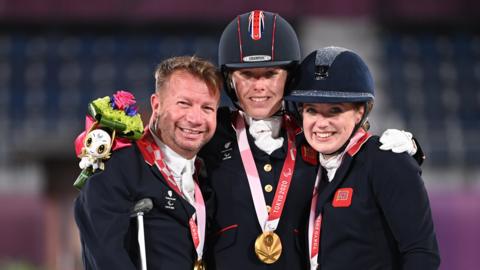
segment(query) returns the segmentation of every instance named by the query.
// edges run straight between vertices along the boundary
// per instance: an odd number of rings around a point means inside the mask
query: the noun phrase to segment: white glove
[[[399,153],[406,152],[411,156],[412,156],[417,152],[417,148],[415,143],[412,137],[412,133],[401,130],[393,129],[388,129],[381,135],[380,141],[382,144],[379,149],[387,151],[390,150],[395,153]]]

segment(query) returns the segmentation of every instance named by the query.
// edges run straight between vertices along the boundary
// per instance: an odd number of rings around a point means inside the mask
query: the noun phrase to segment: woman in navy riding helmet
[[[329,270],[334,269],[438,269],[440,260],[428,198],[417,162],[407,154],[395,154],[391,152],[379,150],[379,138],[369,133],[367,117],[373,106],[374,96],[374,83],[368,67],[357,54],[347,49],[338,47],[327,47],[312,52],[301,64],[296,75],[289,94],[285,99],[295,103],[302,117],[304,133],[307,141],[319,154],[320,167],[315,184],[315,189],[312,201],[308,226],[308,251],[311,269]]]

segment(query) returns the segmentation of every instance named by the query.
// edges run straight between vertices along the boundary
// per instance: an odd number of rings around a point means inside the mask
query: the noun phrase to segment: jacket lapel
[[[324,168],[321,168],[323,172],[322,179],[323,191],[320,185],[320,193],[317,201],[316,214],[317,216],[323,208],[324,204],[331,200],[332,195],[343,182],[351,165],[353,159],[354,158],[348,155],[345,155],[341,165],[336,172],[333,180],[329,184],[328,181],[327,176]]]
[[[146,131],[147,136],[146,134],[141,139],[137,141],[137,145],[146,163],[149,165],[152,172],[165,187],[166,190],[170,190],[178,196],[179,201],[182,206],[183,211],[187,216],[185,219],[188,221],[195,212],[195,208],[179,194],[172,190],[155,163],[155,155],[152,146],[153,140]]]
[[[364,144],[372,135],[368,132],[364,132],[358,140],[352,145],[347,148],[348,149],[344,156],[340,166],[336,172],[334,178],[330,183],[326,184],[328,181],[326,174],[323,174],[322,181],[325,186],[323,192],[320,188],[320,193],[318,198],[316,210],[316,214],[317,216],[322,209],[327,201],[332,198],[332,195],[337,189],[344,181],[352,165],[352,162],[355,156]],[[324,171],[326,169],[320,168]]]
[[[183,196],[177,193],[173,190],[170,187],[166,181],[167,181],[163,176],[157,167],[158,166],[153,165],[151,168],[152,172],[165,187],[167,190],[171,190],[176,196],[179,200],[180,204],[182,205],[182,209],[185,213],[187,215],[186,220],[189,220],[191,216],[195,213],[195,209],[187,200],[183,198]]]

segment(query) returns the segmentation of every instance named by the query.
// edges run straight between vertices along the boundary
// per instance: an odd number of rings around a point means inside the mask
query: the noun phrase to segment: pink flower
[[[127,91],[120,90],[113,94],[114,103],[117,109],[124,110],[130,106],[135,104],[136,103],[134,95]]]

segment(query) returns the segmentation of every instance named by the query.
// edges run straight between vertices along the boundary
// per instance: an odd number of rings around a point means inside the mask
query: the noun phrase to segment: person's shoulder
[[[378,150],[382,151],[379,149],[380,145],[381,145],[379,136],[375,135],[373,135],[368,138],[368,139],[364,144],[362,147],[362,149],[364,148],[371,152],[376,153],[377,153],[377,149]]]
[[[231,125],[234,110],[230,109],[232,108],[225,106],[221,106],[223,107],[219,107],[217,111],[217,126],[224,126],[229,124]]]
[[[226,114],[230,114],[233,110],[228,106],[220,106],[217,111],[217,114],[222,115]]]
[[[394,158],[393,159],[401,157],[408,157],[410,156],[406,153],[395,153],[389,150],[381,150],[380,147],[382,145],[380,141],[380,137],[377,135],[373,135],[368,138],[368,140],[362,145],[361,149],[365,149],[367,154],[371,156],[378,156],[379,158],[390,159]]]
[[[214,135],[208,143],[203,147],[199,153],[200,156],[208,159],[211,153],[216,153],[220,149],[225,148],[225,144],[231,145],[236,138],[235,129],[234,131],[232,124],[232,120],[234,116],[234,112],[228,107],[220,107],[217,112],[217,127]]]
[[[407,198],[416,192],[424,190],[424,184],[422,178],[422,171],[415,159],[406,152],[396,153],[390,150],[380,150],[381,144],[377,135],[369,139],[365,144],[364,151],[359,151],[360,160],[365,164],[368,176],[367,179],[371,183],[375,194],[386,194],[401,193],[403,198]]]
[[[89,190],[96,189],[101,190],[106,189],[110,189],[114,187],[123,189],[132,185],[136,180],[141,169],[140,164],[141,154],[133,141],[132,145],[116,150],[112,152],[110,158],[104,161],[105,165],[103,170],[96,170],[89,178],[85,186],[82,190]]]
[[[124,174],[128,174],[139,169],[139,165],[142,158],[141,154],[135,142],[132,142],[132,144],[126,147],[116,150],[111,153],[111,157],[105,161],[105,167],[104,171],[107,175],[119,173]]]
[[[412,156],[405,152],[400,153],[396,153],[390,150],[381,150],[380,148],[381,144],[379,136],[373,135],[365,142],[359,154],[364,156],[364,159],[370,161],[375,168],[384,168],[381,170],[393,170],[393,168],[411,169],[416,171],[420,169],[419,165]]]
[[[216,139],[224,137],[231,137],[235,132],[232,125],[234,119],[233,118],[235,115],[235,111],[228,107],[222,107],[218,109],[217,118],[217,127],[214,138],[212,139]]]
[[[114,151],[112,151],[110,160],[112,161],[119,162],[124,162],[126,160],[131,160],[135,157],[138,156],[139,152],[138,147],[137,147],[135,142],[132,142],[131,145],[122,148]]]

